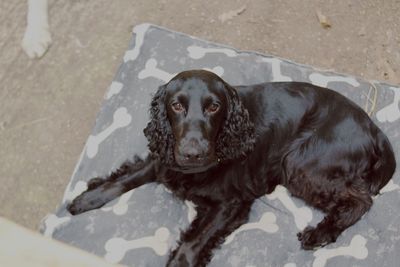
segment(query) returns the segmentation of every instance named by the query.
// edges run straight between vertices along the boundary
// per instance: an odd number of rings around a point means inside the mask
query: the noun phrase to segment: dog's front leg
[[[104,179],[102,178],[97,178],[91,179],[88,183],[88,189],[72,201],[67,207],[69,212],[74,215],[82,213],[90,210],[99,208],[108,202],[118,197],[128,191],[147,183],[154,182],[156,179],[156,173],[158,170],[158,165],[157,161],[148,159],[145,163],[126,163],[108,177]]]
[[[183,233],[177,249],[173,251],[167,264],[168,267],[196,267],[205,266],[210,261],[212,254],[212,250],[222,244],[225,238],[240,226],[248,220],[248,215],[251,207],[251,203],[234,203],[228,204],[224,203],[214,207],[201,207],[197,208],[198,214],[196,218],[192,223],[187,231]]]

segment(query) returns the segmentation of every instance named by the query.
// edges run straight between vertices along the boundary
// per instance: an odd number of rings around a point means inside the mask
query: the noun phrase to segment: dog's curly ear
[[[174,163],[174,155],[173,151],[174,145],[174,140],[170,124],[168,119],[167,114],[165,103],[165,99],[166,93],[165,86],[160,86],[158,89],[151,102],[150,111],[150,122],[146,125],[148,126],[144,129],[144,133],[149,142],[148,146],[153,155],[160,159],[163,164],[170,165]]]
[[[221,131],[219,134],[217,141],[217,155],[220,161],[236,159],[243,157],[254,149],[255,141],[256,141],[254,124],[250,120],[248,111],[243,105],[235,89],[227,84],[225,82],[224,86],[226,90],[228,103],[227,116]]]

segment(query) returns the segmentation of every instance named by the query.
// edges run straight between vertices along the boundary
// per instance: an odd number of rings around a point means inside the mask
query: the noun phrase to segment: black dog
[[[159,88],[152,101],[150,110],[151,120],[143,131],[149,141],[150,156],[143,161],[129,162],[105,179],[97,178],[90,180],[87,191],[76,198],[67,208],[73,215],[100,207],[109,201],[134,188],[149,182],[162,183],[180,198],[193,201],[196,205],[197,217],[182,235],[178,246],[170,255],[167,266],[205,266],[211,258],[212,250],[223,242],[224,238],[247,221],[250,208],[255,199],[273,191],[278,184],[285,186],[293,195],[324,211],[328,215],[315,227],[308,227],[297,235],[303,249],[313,249],[335,241],[341,232],[358,221],[371,207],[372,199],[393,175],[396,164],[391,146],[387,138],[361,108],[341,95],[331,90],[304,83],[293,82],[267,83],[249,86],[232,87],[214,74],[203,70],[181,72],[169,82]]]

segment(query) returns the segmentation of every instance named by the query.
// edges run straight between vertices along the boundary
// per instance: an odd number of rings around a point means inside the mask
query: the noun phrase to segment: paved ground
[[[297,62],[377,80],[386,80],[392,83],[400,83],[400,0],[351,0],[335,1],[299,0],[275,1],[269,0],[225,1],[208,1],[160,0],[154,1],[108,0],[50,0],[50,20],[53,42],[51,49],[41,60],[29,60],[20,47],[25,25],[26,1],[0,1],[0,204],[0,214],[32,229],[36,229],[40,220],[45,214],[54,210],[59,202],[100,107],[105,91],[109,85],[125,51],[134,25],[144,22],[149,22],[216,42],[227,44],[243,50],[254,50],[291,59]],[[324,29],[317,18],[316,10],[327,16],[332,28]],[[243,13],[223,22],[219,16],[229,11],[242,9]]]

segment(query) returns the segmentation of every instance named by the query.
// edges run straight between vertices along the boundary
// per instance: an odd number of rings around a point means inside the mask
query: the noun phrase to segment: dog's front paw
[[[186,258],[184,254],[179,254],[181,255],[176,255],[168,261],[167,265],[165,266],[170,267],[189,267],[193,265],[190,265]]]
[[[83,193],[74,199],[71,203],[66,206],[67,210],[73,215],[75,215],[80,214],[84,212],[102,207],[104,204],[108,202],[108,200],[105,195],[102,194],[101,190],[95,189],[96,190],[91,190],[83,192]]]
[[[301,243],[302,248],[305,250],[312,250],[317,249],[326,245],[330,243],[335,242],[338,235],[336,231],[318,227],[316,228],[308,226],[301,232],[297,234],[298,238],[298,239]]]
[[[39,25],[28,26],[22,41],[22,47],[26,54],[31,58],[39,58],[43,56],[48,49],[52,42],[51,35],[47,25],[37,24]]]

